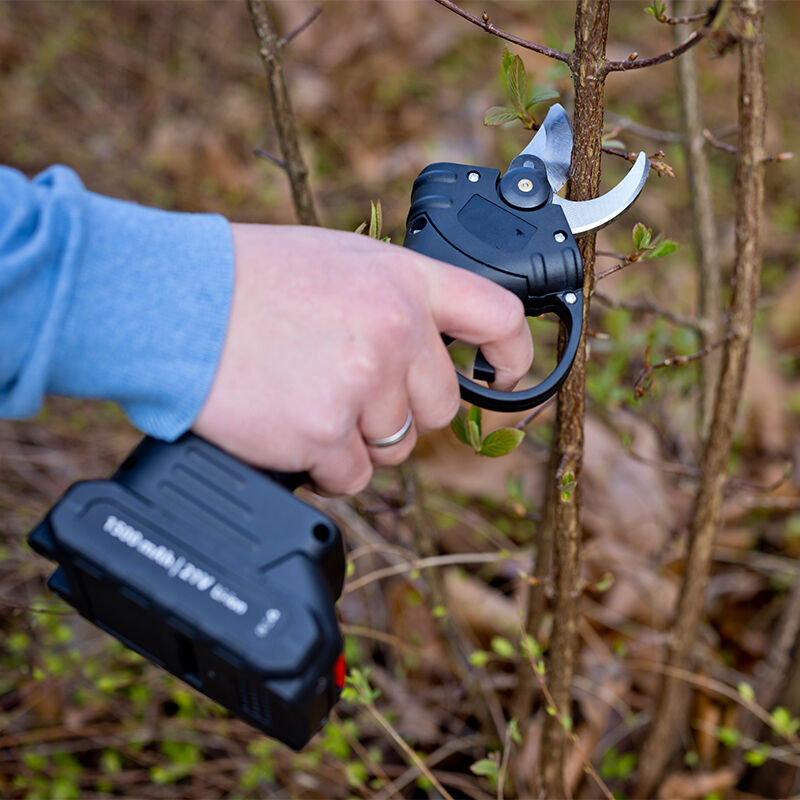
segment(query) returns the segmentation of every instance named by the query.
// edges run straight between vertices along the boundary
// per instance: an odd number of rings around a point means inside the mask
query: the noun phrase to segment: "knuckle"
[[[305,419],[306,432],[309,439],[318,446],[327,447],[339,443],[346,435],[349,428],[347,414],[343,413],[341,404],[333,403],[318,414],[311,415]]]
[[[509,338],[520,333],[525,321],[525,315],[523,305],[519,298],[515,295],[508,291],[504,291],[498,298],[497,307],[496,329],[498,334],[498,338]]]

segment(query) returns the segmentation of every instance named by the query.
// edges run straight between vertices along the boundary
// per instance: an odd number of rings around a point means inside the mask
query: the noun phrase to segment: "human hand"
[[[479,276],[402,248],[355,234],[312,227],[234,224],[235,286],[228,332],[215,379],[193,430],[253,465],[289,472],[308,471],[317,488],[333,493],[356,493],[368,484],[375,464],[398,464],[410,454],[418,432],[447,426],[459,408],[459,392],[456,374],[440,333],[478,345],[496,370],[495,389],[510,390],[531,365],[532,345],[522,305],[515,295]],[[401,442],[386,448],[371,447],[364,441],[388,436],[402,427],[410,409],[413,413],[413,428]]]

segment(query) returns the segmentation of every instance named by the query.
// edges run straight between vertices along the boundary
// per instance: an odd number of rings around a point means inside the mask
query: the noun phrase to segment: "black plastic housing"
[[[579,250],[562,209],[552,202],[552,195],[541,159],[519,156],[502,178],[498,169],[443,162],[429,165],[419,174],[413,186],[404,242],[405,247],[476,273],[510,290],[520,298],[529,317],[553,311],[567,329],[567,342],[558,364],[551,374],[535,387],[517,392],[503,392],[482,386],[459,374],[462,398],[486,408],[502,411],[524,410],[542,403],[558,391],[574,361],[582,328],[583,298],[583,266]],[[493,370],[479,352],[474,377],[492,381]],[[518,187],[523,179],[528,181],[528,192],[521,192]]]
[[[92,622],[265,733],[299,750],[321,726],[338,698],[344,678],[341,635],[333,606],[342,589],[345,565],[342,537],[336,525],[325,515],[296,498],[288,488],[297,486],[298,476],[269,475],[248,466],[194,435],[188,434],[171,445],[146,437],[109,480],[80,482],[72,486],[28,538],[33,549],[60,565],[49,581],[50,588]]]

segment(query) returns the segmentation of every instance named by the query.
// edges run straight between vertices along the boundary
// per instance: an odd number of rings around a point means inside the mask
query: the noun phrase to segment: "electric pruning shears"
[[[335,605],[344,585],[345,561],[341,533],[333,521],[292,494],[307,476],[260,471],[245,464],[191,433],[170,444],[145,437],[109,480],[80,482],[72,486],[28,537],[32,548],[59,564],[48,586],[89,620],[267,734],[299,750],[323,724],[345,685],[345,667]],[[472,379],[459,375],[462,398],[485,408],[504,411],[527,409],[542,403],[559,389],[574,360],[582,328],[583,268],[575,238],[609,224],[636,199],[646,180],[650,163],[642,152],[626,177],[611,191],[595,200],[572,202],[556,195],[567,179],[573,137],[562,106],[554,104],[530,143],[511,163],[503,176],[498,169],[449,163],[433,163],[421,171],[413,186],[404,246],[474,272],[507,288],[521,299],[529,317],[553,311],[567,328],[566,346],[554,371],[535,388],[503,393],[475,381],[493,382],[494,370],[478,350]]]

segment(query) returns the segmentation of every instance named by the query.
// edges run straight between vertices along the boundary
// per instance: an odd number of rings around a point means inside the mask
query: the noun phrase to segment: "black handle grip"
[[[460,395],[466,400],[487,409],[502,411],[526,410],[541,404],[558,391],[573,364],[582,331],[583,299],[583,270],[580,254],[562,209],[554,203],[543,165],[539,159],[533,157],[510,169],[502,179],[498,170],[450,163],[433,164],[423,169],[413,186],[404,246],[426,255],[472,271],[510,290],[522,300],[527,316],[537,316],[549,312],[555,313],[567,329],[567,344],[554,370],[535,387],[515,392],[497,391],[459,374]],[[490,379],[493,370],[479,352],[475,375]]]

